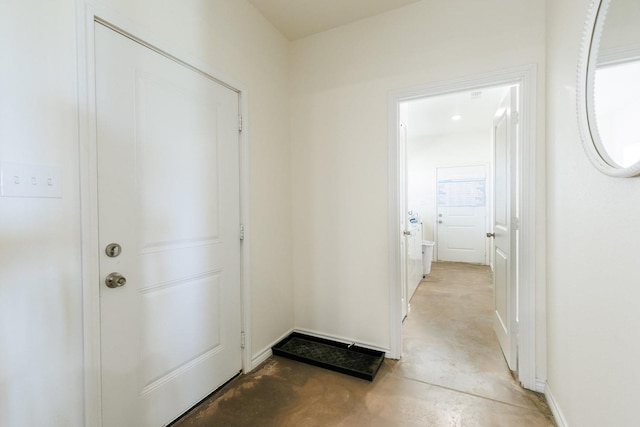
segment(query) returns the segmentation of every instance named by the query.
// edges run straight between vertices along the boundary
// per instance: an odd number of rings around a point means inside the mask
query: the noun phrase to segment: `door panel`
[[[513,86],[502,101],[494,119],[494,220],[493,229],[494,237],[493,241],[494,279],[494,329],[509,367],[514,372],[517,368],[517,358],[516,335],[517,331],[516,314],[516,258],[513,253],[516,247],[515,242],[516,229],[513,227],[516,214],[514,201],[516,200],[515,187],[512,183],[515,176],[515,150],[517,139],[517,89]]]
[[[494,292],[494,304],[497,323],[500,333],[505,334],[508,332],[508,321],[506,313],[508,312],[508,294],[506,286],[496,286]],[[494,277],[495,283],[502,284],[507,282],[508,274],[509,270],[508,266],[509,256],[498,248],[495,252]]]
[[[239,162],[237,121],[238,111],[238,94],[210,79],[100,24],[95,25],[98,179],[102,388],[103,426],[160,426],[170,422],[241,370],[240,322]],[[119,272],[127,279],[124,287],[110,288],[105,285],[105,277],[112,272]],[[122,245],[122,255],[111,258],[103,250],[112,241]]]
[[[136,77],[137,90],[135,103],[137,116],[136,125],[136,179],[138,187],[140,215],[146,220],[141,225],[141,236],[142,246],[147,249],[163,246],[173,246],[200,240],[213,240],[218,238],[219,231],[218,192],[218,169],[209,165],[218,163],[217,144],[211,142],[216,141],[220,109],[206,95],[153,75],[139,73]],[[189,212],[190,220],[166,226],[166,219],[179,218],[185,211]],[[204,181],[210,189],[206,192],[184,191],[199,188]],[[194,163],[194,159],[208,160]]]

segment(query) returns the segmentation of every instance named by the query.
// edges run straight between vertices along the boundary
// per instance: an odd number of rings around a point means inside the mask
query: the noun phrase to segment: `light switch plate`
[[[62,197],[62,180],[61,168],[57,166],[33,165],[3,161],[0,164],[0,196],[5,197],[59,198]]]

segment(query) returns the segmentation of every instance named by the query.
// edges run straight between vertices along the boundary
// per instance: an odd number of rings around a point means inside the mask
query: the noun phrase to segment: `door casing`
[[[517,161],[518,165],[516,181],[519,186],[517,202],[520,214],[519,229],[520,237],[517,252],[519,263],[517,279],[519,288],[518,310],[520,314],[518,337],[518,379],[525,388],[544,393],[546,378],[538,378],[536,373],[547,371],[543,361],[536,358],[538,346],[546,347],[544,342],[536,342],[536,327],[544,328],[544,304],[537,304],[537,289],[544,289],[543,275],[535,275],[545,265],[536,260],[536,233],[544,233],[543,224],[536,224],[536,194],[544,190],[537,183],[542,178],[536,175],[537,163],[536,117],[537,97],[536,64],[471,76],[466,78],[397,90],[389,93],[388,102],[389,216],[389,260],[390,342],[389,357],[399,359],[402,352],[402,335],[400,285],[400,243],[398,209],[401,178],[399,174],[406,169],[399,155],[402,150],[399,146],[401,140],[398,135],[399,111],[400,103],[414,99],[479,89],[495,86],[518,85],[522,95],[519,100],[520,122],[520,134]]]
[[[193,70],[209,77],[238,93],[240,114],[244,130],[249,122],[247,91],[244,85],[224,75],[204,62],[170,46],[119,15],[107,9],[81,0],[77,0],[77,29],[79,132],[81,221],[82,249],[83,328],[84,356],[84,385],[85,425],[101,426],[101,395],[99,269],[98,247],[97,158],[95,91],[95,81],[94,22],[99,22]],[[250,260],[251,230],[249,220],[249,144],[248,131],[240,132],[240,220],[244,227],[244,236],[241,246],[241,325],[245,344],[242,350],[242,367],[244,372],[252,371],[251,328],[250,297],[251,293]]]

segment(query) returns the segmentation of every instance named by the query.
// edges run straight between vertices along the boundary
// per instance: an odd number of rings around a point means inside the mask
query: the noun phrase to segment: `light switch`
[[[22,197],[22,195],[25,191],[24,189],[25,185],[22,176],[21,166],[18,164],[6,162],[2,162],[0,166],[0,177],[1,195],[5,197]]]
[[[23,197],[46,198],[62,198],[62,193],[61,170],[59,166],[32,165],[10,162],[2,162],[0,165],[0,196],[5,197]]]

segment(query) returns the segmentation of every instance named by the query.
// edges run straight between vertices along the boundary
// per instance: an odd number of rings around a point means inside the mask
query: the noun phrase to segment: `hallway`
[[[403,326],[403,357],[401,361],[386,360],[374,381],[370,382],[278,357],[272,357],[251,373],[237,378],[175,423],[173,427],[246,426],[365,426],[369,427],[410,426],[475,426],[479,427],[508,426],[553,426],[554,422],[542,395],[521,389],[512,378],[504,360],[491,326],[492,302],[492,283],[490,270],[485,266],[456,263],[434,263],[430,274],[419,286],[411,302],[411,311]]]

